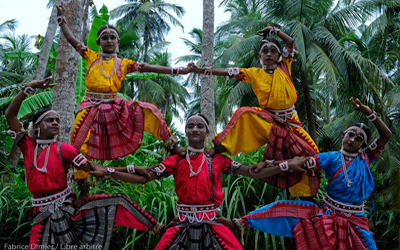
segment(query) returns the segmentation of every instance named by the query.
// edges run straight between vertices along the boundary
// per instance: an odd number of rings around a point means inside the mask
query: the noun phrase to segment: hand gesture
[[[350,100],[355,110],[358,110],[362,112],[367,115],[372,113],[373,111],[374,110],[370,110],[372,109],[366,105],[362,104],[360,100],[357,97],[354,101],[353,97],[351,97]]]
[[[57,16],[64,16],[66,10],[65,5],[61,0],[61,4],[59,5],[56,4],[55,6],[57,9]]]
[[[53,78],[49,77],[43,80],[34,80],[32,81],[25,86],[28,86],[34,88],[38,88],[45,89],[51,87],[53,87],[57,85],[56,83],[51,84],[49,83],[53,80],[51,79]]]
[[[89,162],[88,160],[88,163],[90,166],[92,170],[93,171],[89,171],[88,174],[92,175],[98,178],[104,178],[104,176],[108,173],[106,168],[99,164],[94,162]]]
[[[261,30],[257,31],[257,35],[261,36],[264,38],[260,39],[260,41],[267,38],[268,37],[269,37],[270,32],[273,28],[273,25],[272,27],[269,23],[267,26],[267,27]]]
[[[297,156],[292,159],[288,161],[288,165],[290,170],[295,171],[302,172],[306,172],[306,170],[302,167],[304,167],[304,163],[309,159],[306,157],[301,156]]]
[[[187,67],[188,68],[190,69],[189,72],[193,72],[199,74],[204,73],[204,68],[199,67],[194,63],[192,62],[188,64]]]
[[[260,162],[260,163],[249,166],[248,172],[250,173],[248,174],[253,174],[252,171],[254,170],[255,175],[256,174],[268,165],[267,164],[266,162]]]
[[[145,167],[135,166],[135,173],[139,174],[140,175],[144,176],[148,178],[152,177],[151,176],[150,174],[151,170],[159,166],[159,164],[155,164],[157,165],[154,165],[150,167]]]

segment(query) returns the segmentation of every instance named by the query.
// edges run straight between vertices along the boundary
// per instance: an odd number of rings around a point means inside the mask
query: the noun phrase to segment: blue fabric
[[[369,197],[373,191],[374,185],[373,178],[368,165],[366,161],[359,155],[355,158],[347,168],[348,178],[352,183],[350,187],[347,186],[344,172],[341,173],[336,179],[332,181],[334,175],[342,166],[341,156],[340,152],[329,152],[327,153],[321,153],[316,156],[318,163],[321,167],[329,183],[326,189],[327,193],[333,198],[343,203],[354,205],[359,205]],[[369,153],[369,158],[372,156]]]
[[[360,230],[360,234],[362,235],[363,239],[364,246],[369,250],[377,250],[377,248],[373,238],[373,235],[369,231],[359,228],[361,227],[356,226],[356,228]]]

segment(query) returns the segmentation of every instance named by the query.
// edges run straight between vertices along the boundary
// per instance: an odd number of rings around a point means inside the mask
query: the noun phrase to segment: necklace
[[[107,79],[109,79],[114,73],[116,67],[117,59],[117,54],[112,54],[108,55],[104,53],[100,53],[100,59],[99,63],[100,69],[101,74]],[[114,59],[114,61],[113,66],[109,75],[106,75],[104,72],[102,64],[103,60],[103,58],[106,58],[106,64],[111,58],[112,56]]]
[[[189,146],[187,150],[186,158],[189,165],[190,173],[189,178],[191,178],[191,177],[199,174],[202,169],[202,167],[204,163],[206,158],[203,152],[204,150],[205,149],[199,150],[194,149]],[[198,167],[198,171],[196,172],[193,171],[193,167],[192,167],[189,155],[189,147],[192,151],[192,149],[196,151],[202,151],[199,153],[202,153],[202,162],[199,168]]]
[[[357,157],[358,153],[350,153],[346,151],[343,149],[340,150],[341,156],[342,166],[345,177],[346,182],[348,187],[350,187],[352,183],[349,179],[346,166],[346,161],[349,161]],[[345,160],[345,157],[347,159]]]
[[[277,64],[276,63],[272,65],[269,65],[271,66],[265,65],[263,64],[262,66],[264,71],[269,74],[273,74],[275,69],[277,68]]]
[[[34,154],[34,165],[38,171],[45,173],[47,173],[46,166],[47,168],[48,159],[49,157],[50,147],[47,147],[47,150],[45,158],[45,162],[42,168],[38,168],[37,164],[37,160],[36,162],[38,156],[37,152],[39,144],[38,143],[35,147]]]
[[[36,140],[37,145],[40,145],[41,148],[44,149],[52,144],[56,142],[56,138],[52,138],[54,139],[43,140],[39,139]]]

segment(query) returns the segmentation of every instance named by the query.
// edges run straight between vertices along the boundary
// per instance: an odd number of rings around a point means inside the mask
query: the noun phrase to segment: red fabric
[[[311,205],[298,204],[288,201],[280,201],[267,210],[247,215],[242,218],[245,222],[248,219],[264,219],[282,217],[291,217],[300,218],[300,221],[293,230],[293,234],[295,238],[297,249],[311,250],[318,249],[366,249],[362,241],[362,237],[357,226],[365,230],[369,230],[367,218],[352,215],[348,217],[339,212],[329,214],[327,211],[329,209],[326,205],[321,208],[316,205]],[[324,214],[321,216],[315,216],[318,214]],[[315,237],[317,235],[324,237]]]
[[[27,180],[27,185],[29,190],[33,195],[34,198],[38,198],[61,192],[67,188],[67,180],[64,168],[60,159],[57,149],[58,142],[51,145],[49,155],[47,167],[47,173],[40,172],[33,164],[34,160],[34,150],[36,143],[33,139],[26,135],[19,144],[22,153],[24,158],[26,176]],[[62,157],[66,163],[65,167],[69,170],[69,165],[79,152],[72,146],[64,143],[61,147],[63,152]],[[42,168],[44,165],[47,148],[38,155],[37,164],[38,168]]]
[[[132,228],[139,230],[150,230],[150,228],[144,224],[139,220],[135,217],[121,205],[117,205],[117,210],[114,222],[114,227],[119,226],[127,227]],[[142,212],[149,216],[148,213],[143,210],[142,211]],[[153,219],[156,224],[157,222]]]
[[[135,107],[132,102],[117,98],[114,103],[103,103],[91,108],[81,127],[77,132],[76,138],[73,144],[75,148],[80,148],[85,140],[88,133],[90,130],[90,136],[88,144],[88,157],[93,159],[104,160],[110,160],[125,156],[134,152],[140,147],[144,129],[143,110],[139,107]]]
[[[263,157],[263,161],[268,160],[281,160],[290,159],[296,156],[312,156],[318,153],[310,144],[305,137],[303,137],[297,128],[291,125],[292,131],[289,127],[289,123],[283,123],[277,118],[274,115],[270,114],[274,119],[274,120],[269,139]],[[298,172],[282,172],[282,173],[263,179],[263,180],[272,185],[282,189],[290,187],[298,183],[302,178],[302,174]],[[314,196],[317,194],[320,184],[320,172],[312,169],[307,170],[311,189],[311,195]],[[293,123],[301,127],[301,123],[293,119],[288,119],[288,122]]]
[[[221,184],[221,173],[226,173],[231,164],[232,160],[225,156],[219,154],[215,154],[212,160],[213,172],[214,200],[211,200],[212,190],[207,162],[206,159],[199,174],[191,177],[189,177],[190,174],[189,165],[186,159],[178,155],[173,155],[165,159],[162,163],[166,168],[166,173],[169,175],[173,174],[175,181],[175,192],[179,198],[178,203],[192,205],[201,205],[214,203],[218,206],[223,202],[223,196]],[[201,154],[190,157],[191,164],[193,167],[193,172],[197,172],[200,165],[201,165],[203,154]]]
[[[29,250],[37,250],[36,246],[40,245],[41,242],[40,241],[43,235],[44,220],[34,225],[33,226],[31,230],[31,235],[29,245]]]

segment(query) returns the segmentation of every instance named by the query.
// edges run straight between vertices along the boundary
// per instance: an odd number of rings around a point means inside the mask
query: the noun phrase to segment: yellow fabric
[[[100,58],[100,55],[96,52],[93,51],[88,48],[84,53],[83,57],[87,62],[87,66],[88,72],[85,81],[85,85],[88,91],[92,92],[111,93],[116,93],[120,90],[121,86],[121,81],[126,78],[127,73],[131,72],[132,67],[135,63],[134,61],[124,58],[121,62],[121,79],[118,78],[116,69],[115,68],[114,73],[108,80],[101,74],[100,67],[100,62],[95,64],[90,69],[90,67],[94,61]],[[107,62],[103,60],[102,64],[104,73],[107,75],[109,75],[113,66],[114,57]]]
[[[272,124],[264,119],[258,114],[253,112],[244,112],[240,117],[236,124],[225,138],[221,144],[227,149],[227,153],[232,156],[236,155],[242,152],[247,153],[257,149],[263,146],[268,142],[270,130],[271,130]],[[252,108],[256,110],[262,110],[259,108]]]
[[[157,116],[156,117],[150,109],[143,109],[144,117],[144,130],[149,133],[150,133],[159,140],[163,141],[166,138],[162,138],[160,132],[161,132],[160,121]]]
[[[243,81],[251,84],[254,92],[258,99],[260,106],[264,108],[279,110],[291,108],[297,100],[297,95],[296,90],[289,76],[281,69],[278,67],[274,70],[274,74],[270,74],[266,73],[263,69],[259,68],[243,68],[239,70],[244,77]],[[292,59],[283,57],[282,60],[288,68],[290,74],[291,72],[291,65]]]
[[[266,120],[258,114],[254,112],[249,111],[243,113],[238,120],[233,128],[225,138],[221,144],[226,147],[228,155],[236,155],[239,153],[246,153],[257,149],[263,146],[268,142],[270,133],[273,123]],[[293,197],[307,197],[311,196],[311,191],[308,174],[304,172],[301,181],[288,189]],[[291,129],[298,131],[314,149],[318,152],[317,146],[306,131],[304,129],[290,126]],[[296,112],[290,117],[298,121],[300,121]],[[260,108],[251,108],[260,111]]]
[[[71,143],[73,144],[74,141],[76,136],[77,131],[83,120],[83,117],[88,113],[90,109],[88,108],[84,109],[77,113],[76,117],[75,118],[73,129],[71,136]],[[91,176],[84,171],[82,170],[77,169],[79,170],[73,172],[74,177],[76,180],[80,179],[84,179]],[[89,132],[82,147],[78,150],[86,157],[87,157],[88,149],[88,143],[90,134],[90,130]]]

